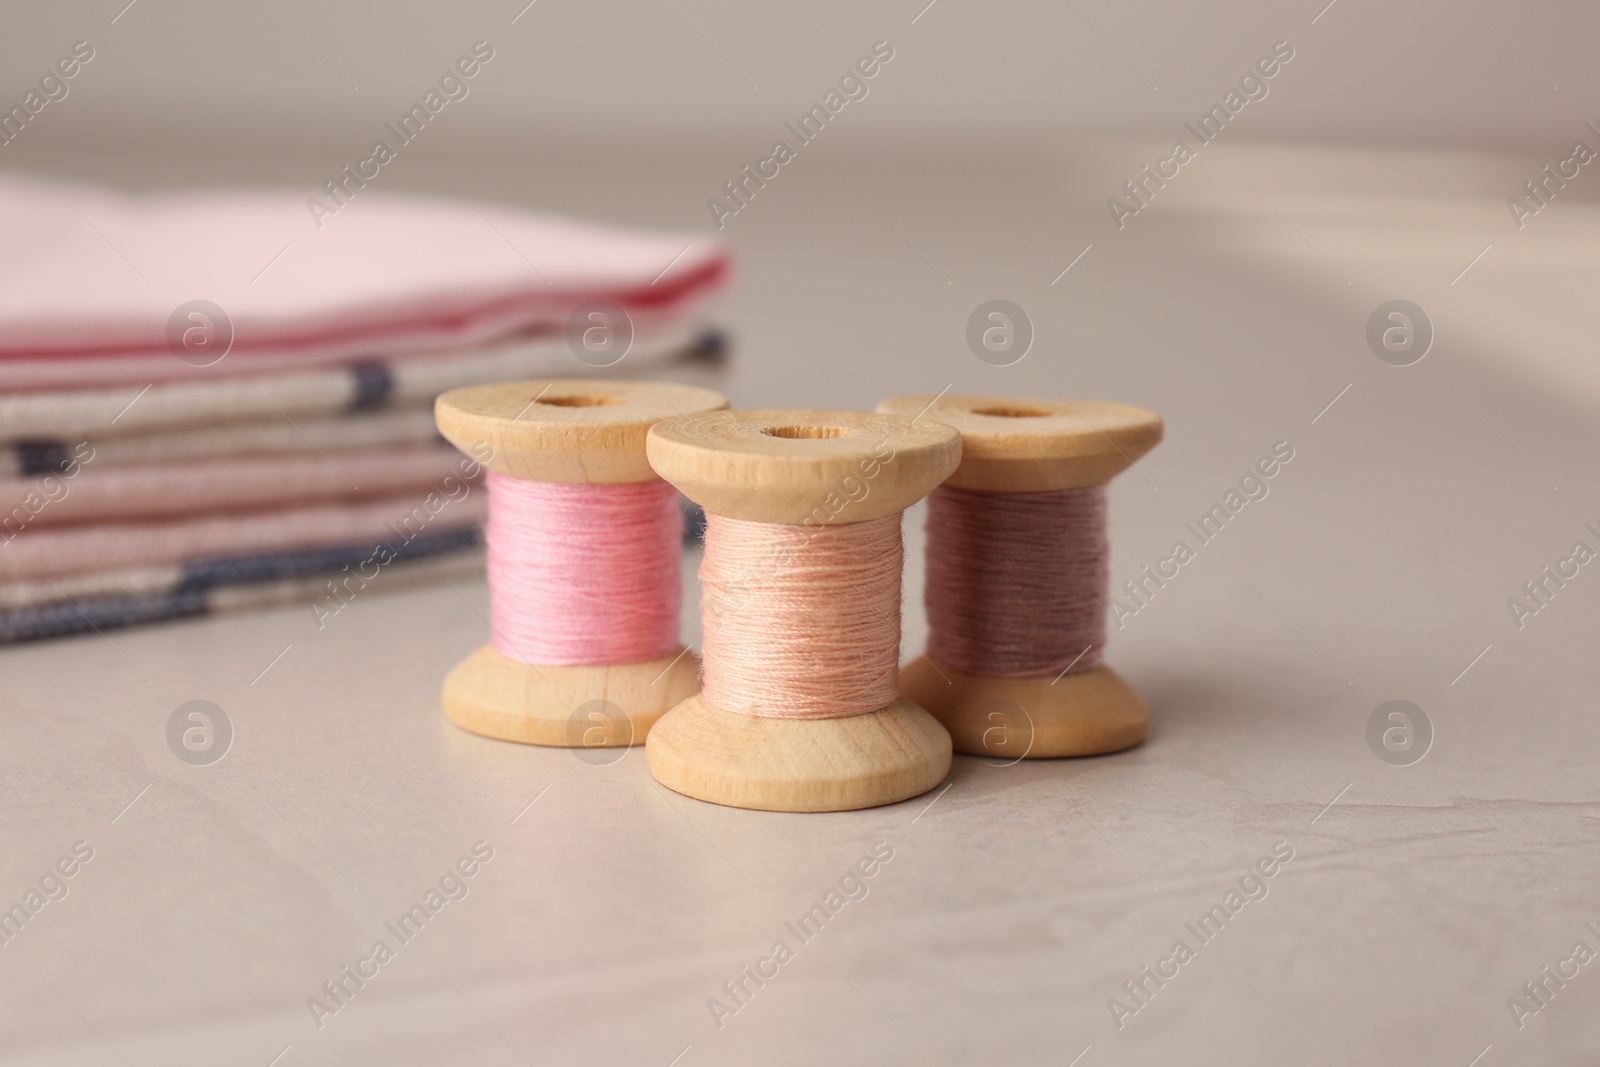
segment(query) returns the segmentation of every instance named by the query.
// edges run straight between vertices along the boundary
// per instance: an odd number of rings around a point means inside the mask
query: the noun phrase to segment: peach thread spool
[[[435,420],[441,435],[490,471],[490,552],[513,556],[502,573],[519,574],[517,555],[540,577],[532,589],[497,588],[491,561],[491,616],[510,621],[540,604],[562,609],[597,633],[607,629],[607,612],[623,610],[604,600],[563,604],[559,597],[580,597],[585,577],[608,563],[604,536],[588,530],[581,544],[542,544],[496,523],[515,523],[518,510],[563,499],[563,519],[582,522],[586,499],[609,502],[642,494],[606,494],[608,490],[660,483],[645,458],[645,436],[651,426],[667,416],[724,409],[728,401],[713,391],[684,385],[617,380],[535,380],[473,386],[445,392],[435,402]],[[456,666],[442,684],[442,704],[449,719],[463,729],[496,739],[559,747],[617,747],[640,743],[659,716],[699,688],[699,660],[678,643],[663,655],[635,662],[608,662],[604,649],[583,650],[581,641],[534,643],[494,626],[494,638]],[[655,559],[667,555],[662,539],[672,539],[671,560],[678,560],[675,531],[664,524],[659,531],[635,530],[635,541],[655,548]],[[550,662],[532,662],[526,649],[556,645],[564,650]],[[596,700],[622,712],[585,713],[582,709]],[[593,487],[594,495],[560,492],[568,487]],[[654,584],[658,591],[677,579],[675,571]],[[672,626],[668,641],[675,635],[675,620],[657,620],[657,629]],[[513,506],[512,493],[527,495]],[[543,620],[528,616],[530,628]]]
[[[1010,759],[1092,755],[1120,751],[1144,741],[1150,712],[1138,693],[1099,659],[1106,627],[1103,607],[1109,591],[1104,522],[1104,485],[1161,442],[1164,427],[1159,415],[1127,405],[977,396],[905,396],[883,401],[878,411],[916,415],[950,425],[962,433],[962,464],[929,502],[929,654],[912,661],[901,673],[902,692],[928,709],[948,728],[957,752]],[[1033,588],[1015,571],[1010,583],[993,579],[1005,571],[1003,562],[1042,547],[1061,553],[1032,575]],[[1036,507],[1028,522],[1006,523],[1003,512]],[[941,647],[964,667],[935,660]],[[1040,536],[1026,547],[1021,540],[1029,527]]]
[[[952,762],[949,736],[930,714],[897,692],[901,573],[901,512],[949,475],[959,463],[961,444],[957,431],[936,422],[851,412],[767,410],[710,413],[659,423],[648,434],[647,451],[653,469],[708,512],[706,555],[701,569],[706,687],[664,716],[646,740],[647,765],[658,781],[679,793],[728,806],[794,812],[851,810],[894,803],[927,791],[944,779]]]

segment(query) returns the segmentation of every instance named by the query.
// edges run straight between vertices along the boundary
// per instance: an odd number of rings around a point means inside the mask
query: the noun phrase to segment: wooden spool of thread
[[[469,731],[498,739],[559,747],[612,747],[640,743],[659,716],[699,688],[699,661],[676,642],[681,520],[674,493],[656,478],[645,457],[646,432],[663,418],[726,408],[727,400],[717,392],[683,385],[615,380],[534,380],[453,389],[437,398],[434,418],[442,435],[489,470],[490,516],[488,531],[492,640],[454,667],[443,683],[442,704],[451,721]],[[593,701],[606,701],[625,714],[586,714],[582,709]],[[626,648],[651,650],[630,657]]]
[[[1105,637],[1109,582],[1103,486],[1160,442],[1164,424],[1156,414],[1127,405],[978,396],[907,396],[885,400],[878,411],[914,415],[956,427],[963,438],[962,463],[929,500],[927,605],[930,629],[928,653],[903,669],[902,692],[930,710],[949,729],[956,751],[1005,759],[1092,755],[1122,750],[1144,741],[1149,715],[1144,700],[1100,659]]]
[[[780,811],[837,811],[894,803],[927,791],[945,778],[952,757],[949,736],[930,715],[898,692],[902,550],[900,513],[954,471],[961,455],[959,433],[937,422],[852,412],[774,410],[719,412],[663,422],[650,430],[647,447],[651,466],[707,512],[706,557],[701,569],[704,687],[661,719],[647,740],[647,764],[659,782],[685,795],[730,806]]]

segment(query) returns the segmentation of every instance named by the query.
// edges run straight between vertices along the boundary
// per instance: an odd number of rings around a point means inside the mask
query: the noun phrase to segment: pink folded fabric
[[[258,512],[151,522],[98,523],[58,529],[27,529],[0,545],[0,582],[53,579],[59,576],[176,563],[212,556],[359,542],[374,539],[400,546],[418,536],[480,524],[486,516],[486,497],[482,489],[463,482],[427,491],[415,490],[363,504],[289,507]]]
[[[705,234],[642,233],[456,198],[421,198],[360,189],[336,215],[314,218],[306,199],[322,190],[190,191],[134,196],[68,182],[0,175],[0,228],[7,250],[0,260],[0,362],[157,357],[177,363],[168,339],[169,320],[180,306],[200,298],[221,307],[233,329],[228,361],[266,360],[276,369],[378,355],[385,357],[462,348],[537,331],[561,333],[575,308],[591,300],[606,299],[622,306],[642,329],[654,321],[677,318],[721,285],[729,271],[726,250]],[[36,366],[27,381],[40,382]]]
[[[30,478],[0,478],[0,546],[29,529],[90,521],[123,520],[262,509],[318,501],[371,499],[407,489],[425,490],[452,476],[461,477],[462,454],[440,442],[399,448],[339,450],[272,457],[229,458],[145,467],[99,468],[92,446],[64,471]]]

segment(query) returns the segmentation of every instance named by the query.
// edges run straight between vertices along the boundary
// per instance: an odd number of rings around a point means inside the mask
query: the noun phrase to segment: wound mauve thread
[[[930,629],[927,657],[937,665],[968,674],[996,677],[1024,677],[1085,670],[1100,664],[1106,633],[1105,618],[1109,592],[1109,558],[1105,486],[1030,493],[989,493],[941,486],[928,496],[925,606]]]

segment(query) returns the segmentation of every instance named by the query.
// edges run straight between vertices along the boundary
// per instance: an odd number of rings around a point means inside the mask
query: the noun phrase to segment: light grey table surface
[[[1295,449],[1279,476],[1112,638],[1107,657],[1153,706],[1149,743],[1116,757],[999,766],[960,756],[941,790],[883,810],[799,817],[719,808],[666,792],[649,778],[639,750],[599,767],[568,751],[499,744],[453,729],[437,707],[441,676],[486,637],[482,581],[362,597],[320,630],[302,606],[0,650],[0,904],[15,901],[80,840],[94,856],[0,953],[0,1059],[13,1064],[968,1064],[1577,1064],[1600,1054],[1600,963],[1585,966],[1519,1029],[1506,1002],[1581,941],[1600,951],[1600,820],[1594,711],[1600,574],[1586,566],[1519,630],[1506,602],[1600,523],[1594,347],[1594,207],[1577,199],[1525,236],[1505,221],[1498,175],[1466,192],[1451,161],[1211,152],[1177,188],[1118,233],[1102,202],[1145,157],[1132,147],[1095,157],[852,164],[817,151],[729,225],[742,271],[721,309],[739,353],[722,384],[737,405],[867,407],[891,393],[945,389],[1116,399],[1161,411],[1168,439],[1111,492],[1115,583],[1155,561],[1277,441]],[[470,171],[473,192],[691,227],[725,160],[625,173],[502,161]],[[1038,328],[1033,351],[1013,368],[985,367],[961,339],[968,313],[991,296],[1021,303]],[[1403,370],[1379,363],[1362,336],[1371,310],[1401,296],[1427,307],[1439,335],[1426,360]],[[172,709],[192,698],[217,702],[237,730],[224,760],[195,768],[173,758],[163,732]],[[1391,698],[1421,705],[1436,736],[1420,763],[1391,767],[1368,749],[1368,717]],[[480,841],[494,854],[411,942],[385,930]],[[1279,843],[1294,856],[1209,944],[1186,930]],[[894,856],[811,942],[787,930],[879,842]],[[306,1002],[382,938],[396,955],[320,1028]],[[1182,939],[1196,954],[1119,1028],[1107,1002]],[[795,956],[719,1026],[707,1004],[782,939]],[[921,647],[919,510],[908,516],[906,654]],[[454,164],[419,155],[408,180],[425,188]],[[170,178],[158,160],[128,160],[128,182]],[[1486,243],[1497,249],[1451,282]]]

